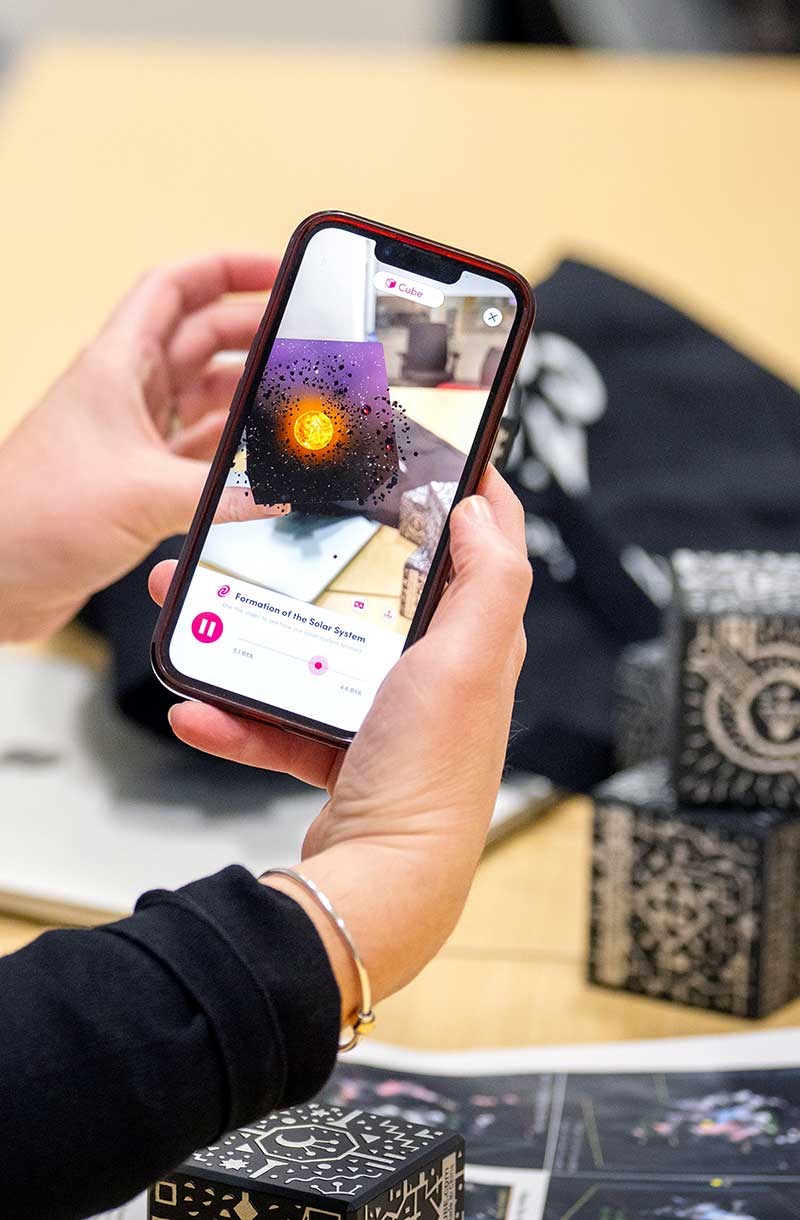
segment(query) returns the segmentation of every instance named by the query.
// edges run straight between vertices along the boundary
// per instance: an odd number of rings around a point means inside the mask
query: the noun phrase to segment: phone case
[[[454,259],[476,272],[504,282],[514,293],[518,306],[511,333],[488,395],[486,423],[467,459],[456,501],[475,492],[489,460],[512,382],[533,322],[535,308],[532,290],[525,279],[509,267],[418,236],[344,212],[319,212],[302,221],[290,239],[263,318],[253,342],[230,409],[230,413],[155,630],[150,654],[155,675],[169,690],[182,697],[206,702],[222,709],[329,744],[344,748],[356,734],[250,700],[246,697],[184,676],[175,670],[169,659],[169,643],[187,588],[211,524],[216,501],[239,442],[251,394],[276,335],[284,305],[292,286],[308,241],[318,229],[334,226],[447,260]],[[425,632],[449,576],[449,528],[446,522],[404,646],[408,647]]]

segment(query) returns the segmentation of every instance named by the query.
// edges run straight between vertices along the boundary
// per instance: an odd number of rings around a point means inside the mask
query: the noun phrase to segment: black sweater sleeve
[[[333,1070],[338,1036],[340,997],[322,942],[302,908],[284,895],[257,882],[245,869],[235,866],[174,892],[154,891],[141,897],[132,917],[94,930],[53,931],[0,961],[0,1214],[7,1220],[44,1216],[51,1220],[76,1220],[124,1201],[223,1132],[274,1109],[313,1096]]]

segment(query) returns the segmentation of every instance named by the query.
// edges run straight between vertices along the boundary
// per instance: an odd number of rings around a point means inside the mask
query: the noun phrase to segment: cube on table
[[[648,763],[614,777],[594,790],[594,804],[589,979],[598,984],[744,1017],[761,1017],[800,995],[798,940],[800,918],[800,820],[782,811],[710,811],[678,807],[666,761]]]
[[[464,1141],[459,1135],[425,1127],[396,1118],[313,1103],[282,1110],[225,1135],[218,1143],[200,1151],[151,1188],[148,1199],[150,1220],[288,1220],[463,1220],[464,1178]]]

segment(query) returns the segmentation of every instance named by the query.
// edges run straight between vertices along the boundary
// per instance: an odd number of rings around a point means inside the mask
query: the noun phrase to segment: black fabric
[[[483,0],[462,0],[462,21],[465,41],[473,41],[546,44],[567,44],[571,41],[568,37],[552,0],[538,0],[534,5],[523,0],[492,0],[491,4]]]
[[[174,892],[154,891],[141,898],[132,917],[98,929],[47,932],[23,950],[0,960],[0,1209],[4,1220],[28,1220],[33,1214],[52,1220],[74,1220],[123,1202],[225,1131],[281,1106],[312,1097],[328,1078],[337,1056],[340,998],[324,947],[303,909],[283,894],[260,884],[242,867],[232,866]]]
[[[537,325],[522,370],[521,432],[506,471],[525,506],[535,579],[526,619],[528,653],[519,688],[509,761],[519,767],[541,772],[575,790],[589,787],[613,770],[610,697],[614,665],[624,644],[657,636],[668,587],[665,558],[676,548],[797,550],[800,533],[800,394],[666,302],[591,266],[568,260],[537,291]]]
[[[147,584],[149,575],[156,563],[168,559],[178,559],[183,542],[183,536],[167,539],[142,564],[107,588],[94,595],[80,613],[79,620],[105,637],[111,646],[112,660],[112,677],[116,702],[126,716],[166,739],[176,742],[167,720],[168,709],[176,702],[176,697],[157,681],[150,664],[150,645],[159,611],[149,595]]]

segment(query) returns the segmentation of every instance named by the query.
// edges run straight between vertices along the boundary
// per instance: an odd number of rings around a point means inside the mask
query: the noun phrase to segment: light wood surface
[[[5,305],[0,433],[13,424],[91,332],[127,284],[147,265],[214,247],[281,248],[299,217],[328,206],[360,212],[505,260],[537,279],[565,252],[593,259],[667,295],[793,380],[800,381],[796,302],[800,270],[796,233],[800,75],[795,64],[777,61],[643,61],[551,52],[439,51],[402,56],[382,49],[357,51],[56,45],[30,53],[17,70],[0,121],[0,166],[4,195],[0,243]],[[403,994],[381,1006],[379,1036],[419,1046],[468,1046],[689,1034],[748,1027],[747,1023],[588,987],[583,981],[588,861],[588,802],[576,799],[486,856],[460,926],[441,955]],[[0,949],[11,950],[38,931],[25,921],[0,920]],[[800,1022],[797,1003],[764,1024]]]

